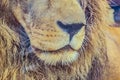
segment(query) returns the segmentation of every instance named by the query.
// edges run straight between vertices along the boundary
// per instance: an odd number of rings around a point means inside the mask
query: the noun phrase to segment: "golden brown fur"
[[[106,0],[78,0],[78,2],[75,0],[43,0],[36,0],[32,2],[32,0],[20,0],[16,1],[12,0],[0,0],[0,73],[0,80],[25,80],[23,79],[30,80],[120,80],[120,58],[119,60],[120,39],[118,38],[120,35],[120,28],[109,27],[109,20],[107,20],[108,9],[109,7]],[[64,32],[57,27],[59,26],[54,23],[58,19],[62,21],[66,24],[78,23],[81,22],[86,23],[86,26],[74,36],[70,44],[73,49],[68,47],[61,49],[68,41],[68,35]],[[31,40],[31,44],[35,50],[31,53],[27,54],[24,47],[20,44],[23,36],[21,38],[19,31],[21,30],[21,26],[23,26]],[[29,9],[30,5],[32,7]],[[79,3],[81,4],[79,7]],[[85,17],[86,15],[86,19],[84,19]]]

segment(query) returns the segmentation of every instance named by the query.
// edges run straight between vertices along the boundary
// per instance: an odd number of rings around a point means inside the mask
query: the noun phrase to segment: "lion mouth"
[[[57,53],[62,51],[69,50],[78,51],[76,50],[69,45],[67,45],[59,49],[55,50],[43,50],[38,48],[34,46],[33,47],[35,51],[40,53],[42,52],[49,53],[47,52],[52,53]]]
[[[41,36],[37,34],[34,34],[31,38],[31,42],[33,47],[35,51],[43,53],[41,52],[47,52],[51,53],[60,52],[71,50],[74,51],[78,51],[81,47],[85,37],[85,31],[84,30],[85,28],[84,27],[80,30],[82,31],[80,31],[76,34],[75,34],[71,40],[70,42],[69,40],[69,36],[67,33],[65,36],[59,37],[60,36],[56,37],[48,37],[44,35],[45,36]],[[37,35],[37,39],[36,37]]]

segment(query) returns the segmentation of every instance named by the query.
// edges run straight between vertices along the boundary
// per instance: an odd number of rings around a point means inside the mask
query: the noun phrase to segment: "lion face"
[[[25,2],[27,6],[26,9],[27,12],[24,12],[23,7],[24,6],[19,5],[20,10],[18,9],[13,8],[15,9],[13,11],[16,16],[17,17],[19,22],[24,25],[24,29],[25,28],[27,32],[29,37],[30,37],[31,43],[36,52],[36,55],[41,59],[48,63],[53,64],[58,62],[67,63],[73,61],[77,59],[79,53],[78,53],[81,47],[84,40],[85,34],[85,25],[86,23],[84,11],[82,9],[78,1],[76,0],[33,0],[29,0]],[[21,15],[19,15],[18,17],[17,12],[21,13]],[[22,19],[24,16],[24,20]]]

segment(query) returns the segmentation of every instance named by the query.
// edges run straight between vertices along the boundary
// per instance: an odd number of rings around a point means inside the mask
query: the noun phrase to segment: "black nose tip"
[[[67,24],[63,24],[61,21],[57,21],[57,23],[62,30],[68,33],[69,33],[70,37],[70,42],[72,38],[72,37],[79,32],[80,29],[84,26],[86,25],[82,23]]]

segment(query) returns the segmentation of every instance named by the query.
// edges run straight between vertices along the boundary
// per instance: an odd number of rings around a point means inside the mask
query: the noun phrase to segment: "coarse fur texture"
[[[108,20],[109,6],[106,0],[48,0],[10,0],[0,0],[0,73],[0,80],[120,80],[120,60],[119,58],[120,40],[118,37],[120,34],[120,28],[110,27],[110,20]],[[82,24],[79,31],[75,30],[75,26]],[[26,42],[30,43],[28,46]],[[33,50],[31,50],[31,45],[32,47]]]

